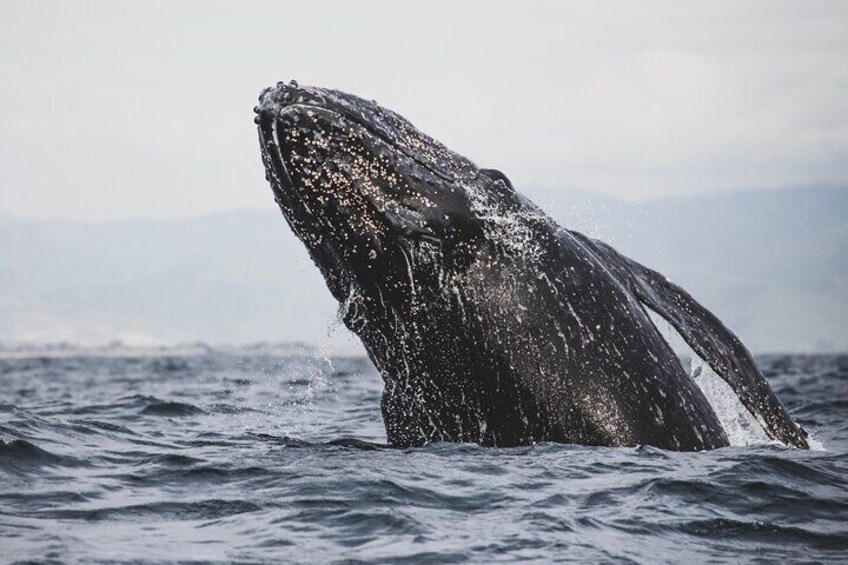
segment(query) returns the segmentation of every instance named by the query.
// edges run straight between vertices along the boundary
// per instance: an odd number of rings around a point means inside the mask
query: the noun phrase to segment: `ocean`
[[[504,449],[465,444],[435,444],[415,449],[387,448],[378,403],[383,382],[366,358],[328,357],[308,352],[277,356],[211,352],[184,356],[51,356],[0,360],[0,562],[19,563],[485,563],[505,561],[611,563],[848,563],[848,355],[760,356],[757,361],[789,411],[813,435],[817,449],[801,452],[736,433],[737,445],[708,453],[675,453],[649,447],[605,448],[550,444]]]

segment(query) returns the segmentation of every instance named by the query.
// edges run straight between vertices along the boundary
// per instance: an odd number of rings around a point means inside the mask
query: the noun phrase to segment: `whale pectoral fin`
[[[807,432],[794,422],[757,367],[750,353],[737,337],[719,319],[700,304],[689,294],[662,275],[622,255],[608,245],[575,232],[570,232],[602,259],[613,274],[621,281],[646,305],[670,323],[690,346],[735,392],[743,404],[759,421],[769,437],[799,448],[808,449]]]

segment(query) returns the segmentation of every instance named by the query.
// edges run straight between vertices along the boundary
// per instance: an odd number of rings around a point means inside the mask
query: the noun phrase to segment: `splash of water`
[[[756,419],[744,406],[728,384],[711,369],[708,364],[694,354],[689,359],[689,373],[706,397],[719,419],[727,435],[731,445],[736,446],[761,445],[770,443],[781,444],[770,440],[762,427]]]

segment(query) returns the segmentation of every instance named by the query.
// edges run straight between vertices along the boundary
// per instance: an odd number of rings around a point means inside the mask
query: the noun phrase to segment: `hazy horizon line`
[[[812,190],[827,191],[848,190],[848,184],[839,182],[822,182],[762,187],[743,187],[679,194],[655,194],[642,197],[626,198],[600,190],[593,190],[574,187],[547,185],[536,185],[518,191],[524,193],[559,191],[566,195],[575,195],[599,198],[630,205],[640,205],[666,201],[688,201],[739,194],[772,193],[790,191]],[[196,220],[237,213],[271,212],[280,213],[269,192],[269,206],[242,206],[213,211],[175,215],[123,215],[85,218],[53,215],[11,214],[0,212],[0,220],[53,221],[70,223],[103,224],[115,222]]]
[[[194,340],[141,344],[126,343],[119,339],[102,343],[79,343],[60,341],[8,343],[0,342],[0,358],[9,354],[20,354],[38,356],[42,354],[48,356],[52,353],[85,356],[84,353],[128,352],[149,353],[154,352],[173,353],[196,351],[227,353],[269,352],[286,350],[292,352],[297,351],[318,354],[367,356],[360,343],[355,343],[355,347],[341,347],[307,341],[266,340],[237,342],[225,342]],[[762,350],[751,350],[754,355],[848,355],[848,350],[843,349],[823,350],[779,350],[766,349]],[[352,341],[356,337],[351,335]]]

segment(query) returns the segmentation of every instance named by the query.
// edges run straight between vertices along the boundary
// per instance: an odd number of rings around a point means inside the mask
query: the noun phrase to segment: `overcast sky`
[[[408,117],[415,125],[482,165],[502,169],[518,187],[580,188],[634,199],[731,189],[848,182],[848,2],[511,2],[267,2],[4,2],[0,6],[0,213],[92,219],[138,216],[186,216],[237,208],[274,206],[260,163],[251,110],[261,87],[281,80],[335,87],[374,99]]]

